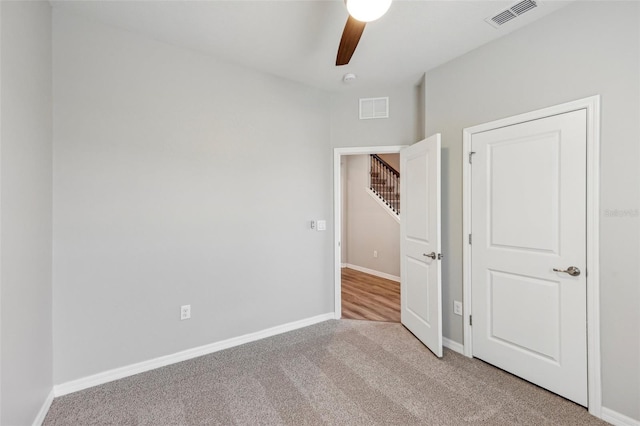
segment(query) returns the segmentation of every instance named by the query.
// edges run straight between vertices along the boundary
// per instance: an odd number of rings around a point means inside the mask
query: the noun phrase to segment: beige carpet
[[[399,324],[348,320],[334,320],[131,377],[55,399],[45,421],[45,425],[273,425],[456,425],[473,424],[496,425],[598,425],[607,424],[589,415],[586,409],[475,359],[469,359],[448,350],[440,361]]]

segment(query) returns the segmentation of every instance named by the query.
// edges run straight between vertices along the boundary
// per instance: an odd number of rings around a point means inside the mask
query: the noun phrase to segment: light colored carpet
[[[502,425],[600,425],[606,424],[588,414],[586,409],[484,363],[447,350],[443,359],[439,360],[399,324],[348,320],[334,320],[141,374],[55,399],[45,421],[45,425],[292,425],[456,425],[469,424]]]

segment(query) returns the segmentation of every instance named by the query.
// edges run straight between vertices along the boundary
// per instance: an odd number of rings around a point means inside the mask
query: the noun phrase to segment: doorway
[[[464,134],[464,255],[464,355],[482,359],[585,406],[597,417],[600,413],[599,307],[598,300],[598,132],[599,96],[581,100],[465,129]]]
[[[342,156],[341,162],[342,196],[342,292],[342,318],[377,321],[400,322],[400,275],[399,162],[399,154],[377,154],[369,154]]]
[[[334,273],[335,291],[334,300],[335,318],[339,320],[342,316],[343,304],[342,296],[343,266],[354,266],[346,265],[343,256],[343,246],[342,242],[345,238],[344,231],[344,226],[345,219],[343,215],[345,200],[345,182],[342,175],[342,162],[350,156],[378,154],[398,154],[404,146],[382,146],[380,147],[364,147],[338,148],[334,149],[334,212],[335,234],[334,239],[336,243],[335,248]],[[376,296],[379,300],[386,294],[393,295],[394,282],[400,277],[382,274],[371,275],[372,270],[365,268],[349,268],[351,271],[345,271],[345,281],[349,280],[350,289],[355,293],[363,289],[361,285],[364,279],[375,284],[381,292]],[[385,311],[385,303],[381,302],[381,309]],[[387,311],[391,318],[395,314]],[[354,313],[356,317],[358,313]]]
[[[400,189],[401,209],[403,216],[400,222],[401,314],[401,323],[438,357],[443,357],[442,320],[441,241],[441,181],[440,177],[441,163],[441,134],[436,134],[406,147],[402,146],[382,148],[340,148],[334,150],[334,177],[335,259],[335,318],[340,319],[342,313],[340,264],[341,258],[341,234],[342,230],[341,215],[341,193],[340,160],[343,155],[377,152],[400,152],[400,174],[405,174]]]

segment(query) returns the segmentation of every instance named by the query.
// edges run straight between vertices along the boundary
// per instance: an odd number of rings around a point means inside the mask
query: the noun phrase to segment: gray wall
[[[0,3],[0,50],[2,54],[0,72],[1,115],[0,138],[0,194],[2,201],[0,213],[0,287],[1,381],[1,425],[23,425],[32,423],[52,389],[52,303],[51,270],[52,230],[51,222],[52,206],[51,168],[52,158],[51,87],[51,10],[48,2],[4,2]]]
[[[637,264],[640,254],[639,198],[640,172],[640,96],[640,5],[636,2],[607,2],[579,2],[512,34],[484,46],[427,73],[426,80],[426,125],[428,134],[441,132],[443,136],[443,252],[447,254],[443,261],[444,307],[451,307],[453,299],[462,300],[462,128],[597,94],[602,95],[601,164],[601,322],[603,406],[640,421],[640,271]],[[462,321],[447,308],[444,315],[444,336],[462,342]],[[606,213],[615,210],[630,210],[636,214],[621,217]]]
[[[378,89],[374,91],[351,90],[331,95],[331,143],[333,147],[381,146],[386,145],[409,145],[418,141],[422,131],[422,122],[419,117],[420,104],[420,94],[417,81],[415,85],[409,83],[392,87]],[[382,97],[389,96],[389,119],[359,120],[359,98]]]
[[[323,92],[122,31],[54,11],[54,292],[55,384],[137,362],[333,311],[331,156],[329,137],[329,96]],[[327,219],[329,228],[324,233],[309,229],[311,219]],[[191,303],[192,319],[179,321],[179,306]]]
[[[400,276],[400,225],[378,202],[371,197],[367,191],[369,185],[370,155],[350,155],[344,157],[347,161],[347,201],[346,206],[347,222],[347,263],[381,272],[395,276]],[[378,257],[374,258],[373,253],[375,249],[378,253]]]
[[[423,133],[423,121],[420,117],[421,103],[420,89],[417,84],[407,84],[373,90],[359,90],[355,87],[341,93],[331,94],[330,109],[331,118],[330,127],[331,148],[398,145],[409,145],[419,140],[419,136]],[[359,98],[384,97],[389,96],[389,119],[359,120]],[[341,261],[346,264],[349,245],[347,235],[348,225],[348,218],[343,217]],[[345,204],[344,197],[348,191],[345,191],[346,180],[343,175],[342,181],[343,187],[343,207]],[[348,157],[342,156],[343,164]]]

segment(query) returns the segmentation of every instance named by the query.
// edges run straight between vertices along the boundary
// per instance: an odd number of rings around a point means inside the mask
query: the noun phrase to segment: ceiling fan
[[[349,14],[348,20],[345,25],[339,46],[336,61],[336,66],[339,66],[348,64],[358,44],[367,23],[378,19],[386,13],[391,4],[392,0],[344,0]]]

